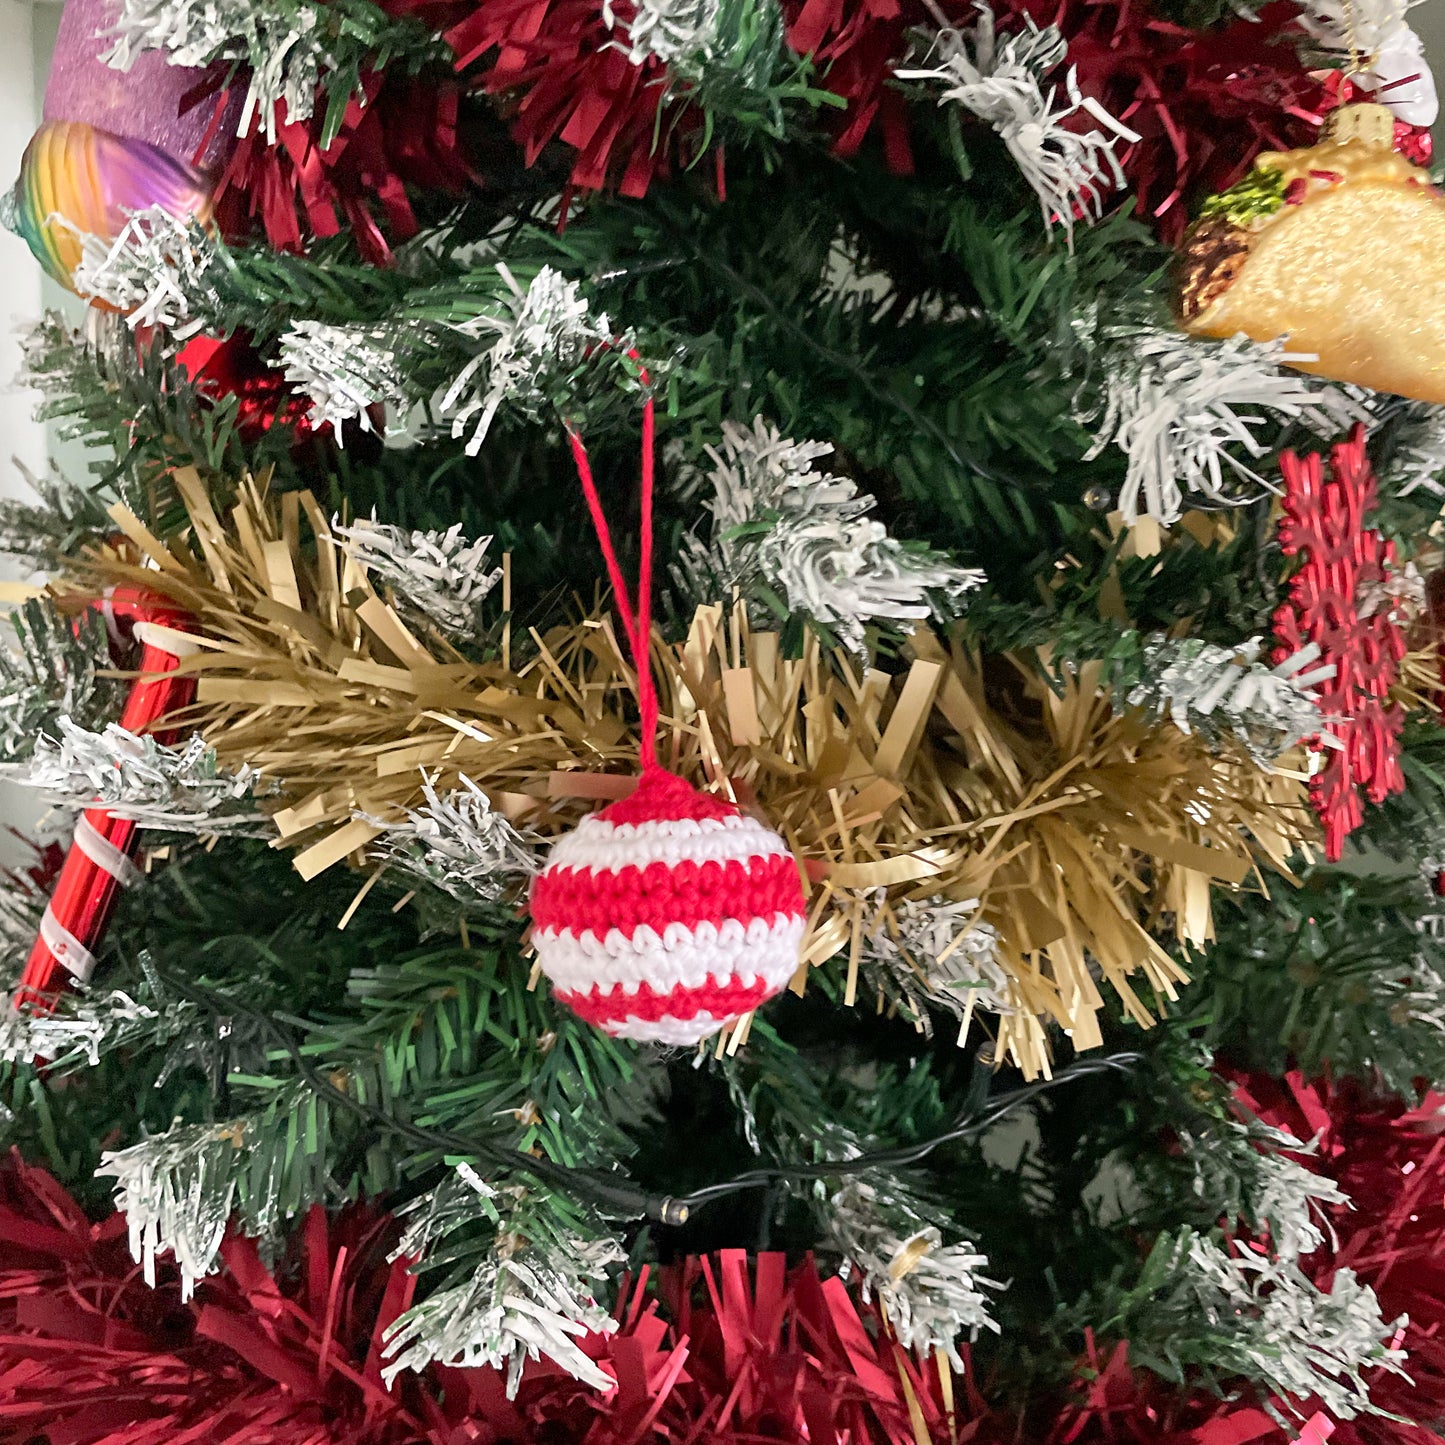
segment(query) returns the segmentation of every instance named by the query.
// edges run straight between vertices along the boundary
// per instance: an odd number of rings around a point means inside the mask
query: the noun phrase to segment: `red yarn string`
[[[648,393],[644,403],[642,424],[640,557],[637,595],[634,609],[614,546],[584,443],[572,424],[566,426],[572,453],[637,671],[637,692],[640,715],[640,758],[644,773],[657,768],[655,740],[660,709],[650,665],[651,603],[652,583],[655,409],[653,398]],[[638,377],[645,388],[649,385],[648,373],[642,368]],[[630,359],[638,360],[637,352],[628,352]]]

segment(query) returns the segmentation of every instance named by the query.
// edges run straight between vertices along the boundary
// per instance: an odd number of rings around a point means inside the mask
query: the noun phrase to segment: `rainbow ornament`
[[[61,284],[73,290],[73,274],[82,257],[81,233],[114,241],[133,213],[157,206],[178,219],[192,218],[204,225],[210,221],[211,189],[206,175],[146,141],[126,138],[84,122],[47,120],[35,134],[25,152],[17,185],[4,199],[0,220],[23,237],[46,271]]]

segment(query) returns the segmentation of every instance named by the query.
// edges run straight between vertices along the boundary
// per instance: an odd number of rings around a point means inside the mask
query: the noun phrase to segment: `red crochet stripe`
[[[596,816],[615,825],[677,820],[723,820],[740,815],[740,809],[727,800],[700,792],[682,778],[657,766],[644,772],[635,790],[627,797],[605,807]]]
[[[644,983],[631,995],[619,984],[604,992],[597,986],[587,992],[558,992],[555,996],[590,1024],[603,1025],[633,1017],[646,1022],[657,1022],[664,1019],[688,1020],[703,1012],[720,1021],[733,1018],[759,1005],[778,991],[760,979],[752,985],[711,983],[694,989],[680,983],[666,993],[659,993]]]
[[[803,916],[805,906],[796,864],[787,854],[739,860],[669,863],[657,861],[640,870],[634,864],[613,872],[553,866],[534,881],[530,911],[537,929],[570,930],[575,936],[590,931],[602,936],[615,927],[629,938],[644,924],[661,933],[671,923],[692,929],[704,921],[719,925],[725,920],[775,919],[777,915]]]

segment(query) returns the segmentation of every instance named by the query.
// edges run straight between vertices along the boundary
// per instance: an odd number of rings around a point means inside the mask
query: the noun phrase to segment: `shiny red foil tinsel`
[[[278,124],[278,145],[256,130],[238,142],[219,180],[218,217],[233,235],[259,223],[273,244],[290,250],[349,225],[369,259],[387,261],[391,243],[416,233],[411,197],[422,190],[455,193],[478,177],[467,161],[460,132],[460,108],[466,92],[484,94],[499,108],[528,165],[554,144],[571,155],[566,194],[612,187],[631,197],[699,157],[708,133],[701,116],[661,62],[630,63],[603,18],[601,0],[384,0],[384,8],[438,26],[456,55],[455,81],[373,74],[364,78],[365,103],[354,97],[337,138],[321,149],[322,106],[308,122]],[[994,8],[1002,31],[1018,29],[1028,20],[1061,28],[1083,93],[1100,102],[1140,136],[1119,150],[1129,196],[1165,240],[1178,240],[1199,197],[1226,188],[1242,177],[1260,152],[1311,143],[1321,116],[1338,98],[1298,59],[1298,9],[1292,0],[1273,0],[1255,16],[1197,32],[1160,18],[1136,0],[1000,0]],[[783,0],[789,45],[816,60],[815,84],[843,99],[843,110],[821,112],[840,154],[853,154],[875,130],[894,169],[907,172],[913,166],[908,105],[890,75],[908,50],[910,30],[937,25],[922,0]],[[942,12],[964,26],[975,15],[969,0],[944,0]],[[617,0],[618,29],[626,26],[631,0]]]
[[[241,238],[259,228],[276,249],[299,250],[308,242],[350,229],[364,258],[378,265],[391,260],[391,243],[411,238],[419,229],[411,198],[424,191],[456,195],[474,178],[462,152],[459,124],[463,85],[444,75],[408,75],[399,67],[364,73],[333,138],[322,147],[328,104],[324,89],[319,87],[314,114],[305,121],[290,121],[282,104],[275,110],[273,142],[255,117],[248,133],[223,149],[214,195],[216,220],[227,237]],[[381,8],[394,17],[407,16],[440,31],[471,10],[470,0],[377,0]],[[236,112],[235,90],[249,85],[244,72],[227,83],[223,69],[209,77],[184,102],[211,113],[213,129]]]
[[[352,96],[335,140],[321,148],[322,113],[302,122],[276,122],[277,143],[272,143],[258,126],[237,142],[218,180],[215,196],[215,217],[227,236],[244,235],[258,224],[274,247],[298,251],[309,239],[330,237],[349,227],[365,260],[382,265],[391,260],[391,243],[411,238],[419,229],[410,194],[423,190],[457,195],[472,177],[460,150],[458,126],[460,86],[380,73],[368,74],[361,82],[365,100]]]
[[[390,1218],[356,1208],[330,1218],[317,1206],[307,1216],[283,1262],[267,1269],[253,1242],[233,1235],[223,1245],[223,1268],[184,1300],[174,1268],[164,1263],[152,1290],[130,1256],[124,1216],[92,1223],[52,1176],[13,1157],[0,1172],[0,1438],[80,1445],[548,1445],[561,1441],[605,1445],[663,1439],[737,1445],[758,1441],[903,1445],[943,1438],[985,1412],[964,1380],[946,1380],[933,1360],[921,1361],[895,1343],[874,1309],[806,1258],[790,1268],[782,1255],[728,1251],[663,1271],[654,1293],[644,1276],[621,1289],[616,1333],[590,1335],[580,1343],[617,1383],[605,1392],[580,1383],[546,1361],[529,1364],[512,1401],[497,1370],[435,1368],[382,1381],[385,1332],[411,1302],[415,1283],[404,1260],[390,1260],[399,1232]]]
[[[961,1378],[898,1347],[877,1312],[836,1277],[823,1278],[810,1256],[789,1268],[782,1254],[729,1251],[664,1269],[652,1291],[646,1273],[621,1287],[615,1333],[585,1336],[581,1345],[617,1383],[599,1392],[544,1361],[529,1363],[513,1401],[498,1370],[435,1368],[382,1381],[382,1341],[414,1296],[406,1259],[392,1259],[399,1231],[390,1217],[355,1206],[333,1217],[314,1207],[275,1268],[265,1267],[252,1241],[228,1237],[221,1270],[183,1300],[174,1268],[163,1262],[153,1290],[130,1257],[124,1216],[93,1223],[49,1174],[14,1157],[0,1171],[0,1438],[80,1445],[589,1445],[775,1442],[816,1445],[908,1445],[943,1440],[979,1445],[1318,1445],[1334,1430],[1333,1445],[1443,1445],[1434,1429],[1371,1416],[1336,1425],[1305,1403],[1299,1431],[1283,1429],[1260,1403],[1181,1390],[1130,1363],[1128,1342],[1086,1343],[1072,1392],[1052,1409],[1033,1401],[1024,1422],[985,1399],[971,1364]],[[1331,1241],[1304,1265],[1323,1287],[1346,1265],[1377,1289],[1386,1318],[1408,1312],[1409,1381],[1382,1372],[1371,1384],[1376,1405],[1414,1420],[1445,1418],[1445,1098],[1431,1095],[1418,1107],[1291,1075],[1285,1081],[1239,1077],[1235,1090],[1243,1108],[1320,1146],[1304,1162],[1341,1182],[1356,1206],[1330,1210]]]
[[[1136,0],[1003,0],[995,8],[1001,30],[1018,29],[1029,19],[1061,28],[1083,93],[1100,101],[1141,137],[1119,151],[1128,186],[1142,213],[1169,240],[1182,235],[1190,200],[1234,184],[1262,151],[1310,143],[1330,98],[1297,57],[1298,9],[1290,0],[1276,0],[1250,19],[1196,32],[1158,18]],[[447,34],[463,74],[489,93],[503,97],[514,135],[530,162],[553,140],[577,151],[569,182],[577,190],[617,184],[624,194],[642,194],[657,175],[669,172],[674,154],[688,161],[700,130],[682,92],[671,104],[660,144],[654,138],[669,79],[656,61],[637,68],[611,47],[597,0],[483,0]],[[890,164],[902,172],[912,168],[907,104],[889,78],[907,49],[909,30],[936,24],[920,0],[783,0],[790,46],[818,63],[816,83],[847,103],[835,125],[835,147],[844,155],[854,153],[871,131],[879,130]],[[943,13],[962,26],[975,16],[967,0],[944,0]]]
[[[1299,8],[1289,0],[1276,0],[1248,18],[1197,32],[1163,19],[1137,0],[1003,0],[993,6],[1001,32],[1018,30],[1026,21],[1058,27],[1068,44],[1067,64],[1076,67],[1080,89],[1138,134],[1139,142],[1119,146],[1117,153],[1139,212],[1168,241],[1180,238],[1198,198],[1231,186],[1247,172],[1259,152],[1312,143],[1323,110],[1332,105],[1319,79],[1308,72],[1298,58]],[[817,56],[825,85],[848,101],[836,144],[847,154],[877,125],[895,167],[907,167],[906,111],[888,81],[913,28],[937,29],[921,0],[786,0],[792,47]],[[955,25],[968,26],[975,12],[969,0],[943,0],[941,10]]]

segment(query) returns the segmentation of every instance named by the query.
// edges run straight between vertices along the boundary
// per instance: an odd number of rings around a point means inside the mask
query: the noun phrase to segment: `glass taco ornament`
[[[1352,103],[1330,114],[1317,145],[1286,152],[1261,154],[1245,180],[1208,200],[1185,238],[1177,272],[1176,309],[1182,329],[1200,337],[1225,338],[1242,333],[1261,342],[1284,338],[1294,366],[1307,372],[1423,401],[1445,402],[1445,200],[1425,172],[1393,148],[1394,117],[1384,106]]]

